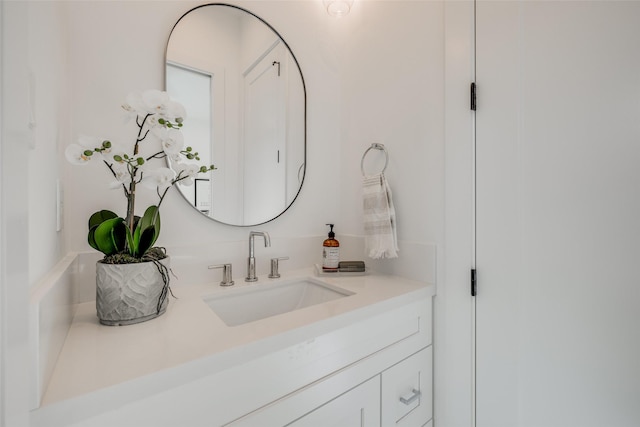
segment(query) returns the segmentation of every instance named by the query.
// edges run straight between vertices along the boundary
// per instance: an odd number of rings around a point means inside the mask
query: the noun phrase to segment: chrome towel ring
[[[364,160],[366,156],[369,152],[370,150],[374,149],[383,151],[385,155],[385,163],[383,168],[381,172],[379,173],[384,173],[387,167],[389,159],[389,156],[387,151],[384,145],[380,143],[372,143],[371,145],[364,153],[361,160],[361,167],[362,175],[366,177],[366,174],[364,170]]]

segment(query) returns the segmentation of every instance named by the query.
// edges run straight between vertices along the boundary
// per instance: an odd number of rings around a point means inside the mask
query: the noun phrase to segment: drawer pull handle
[[[413,402],[421,396],[421,392],[419,390],[413,389],[412,392],[400,397],[400,400],[403,404],[408,405],[412,404]]]

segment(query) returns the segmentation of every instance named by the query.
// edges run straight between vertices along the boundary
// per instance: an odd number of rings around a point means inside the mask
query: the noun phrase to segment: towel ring
[[[383,151],[385,155],[385,163],[383,168],[381,172],[379,173],[384,173],[387,167],[389,159],[389,156],[387,151],[384,145],[380,143],[372,143],[371,145],[364,153],[361,160],[361,167],[362,175],[366,177],[366,174],[364,170],[364,161],[366,156],[370,150],[374,149]]]

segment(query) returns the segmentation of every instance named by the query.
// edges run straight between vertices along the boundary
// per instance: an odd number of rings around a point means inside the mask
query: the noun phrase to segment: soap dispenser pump
[[[339,264],[340,257],[339,256],[339,241],[335,239],[335,234],[333,230],[334,224],[325,224],[331,228],[328,234],[328,238],[324,240],[323,245],[323,260],[322,267],[323,271],[328,272],[337,272]]]

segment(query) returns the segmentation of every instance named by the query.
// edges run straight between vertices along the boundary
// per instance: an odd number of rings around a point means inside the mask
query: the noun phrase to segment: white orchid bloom
[[[165,91],[155,90],[148,90],[142,93],[142,99],[145,108],[148,113],[152,114],[156,114],[164,118],[170,100],[169,95]]]
[[[172,155],[179,154],[184,147],[184,138],[182,132],[176,129],[170,128],[160,127],[162,128],[154,128],[153,131],[154,135],[160,140],[163,150],[167,155]]]
[[[182,122],[186,115],[185,108],[178,102],[171,100],[167,92],[158,90],[149,90],[142,92],[133,92],[128,95],[125,102],[121,107],[127,112],[129,117],[143,117],[150,115],[145,122],[152,128],[165,126],[158,123],[159,118],[175,123]]]
[[[162,117],[160,117],[156,115],[151,115],[146,119],[146,124],[152,129],[160,128],[164,128],[164,125],[162,125],[157,121]]]
[[[116,180],[111,182],[109,186],[112,189],[119,189],[123,185],[127,186],[131,183],[132,179],[126,164],[116,163],[112,165],[112,170],[115,176]]]
[[[167,153],[167,157],[172,163],[173,164],[179,164],[183,159],[182,155],[179,151],[178,153],[172,153],[174,154]]]
[[[129,117],[145,116],[148,112],[142,96],[142,92],[137,91],[129,94],[127,96],[124,104],[122,104],[122,108],[127,111]]]
[[[189,186],[193,184],[193,179],[198,175],[200,168],[197,164],[187,164],[181,163],[176,165],[174,169],[175,169],[179,178],[181,178],[180,183],[184,185]]]
[[[166,114],[166,118],[172,122],[177,123],[181,123],[186,117],[186,111],[184,107],[181,103],[171,100],[167,103]]]
[[[73,164],[78,165],[82,165],[86,164],[90,161],[92,156],[85,155],[85,151],[89,151],[86,148],[78,144],[70,144],[65,150],[65,156],[68,161]]]
[[[176,175],[172,169],[164,167],[160,167],[153,170],[145,171],[142,179],[141,184],[148,188],[154,189],[157,188],[161,192],[173,185],[173,180],[175,179]]]

